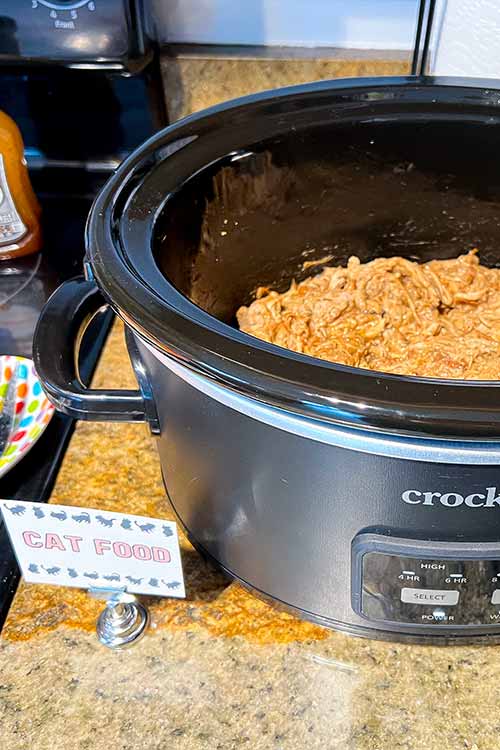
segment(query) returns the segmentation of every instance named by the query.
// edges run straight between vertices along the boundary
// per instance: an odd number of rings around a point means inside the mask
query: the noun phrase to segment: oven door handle
[[[104,390],[88,388],[82,383],[78,369],[78,352],[86,329],[94,316],[109,305],[94,282],[88,281],[82,277],[65,282],[55,290],[43,308],[36,328],[33,347],[33,357],[36,370],[47,396],[57,409],[73,418],[92,421],[139,422],[148,420],[149,408],[142,390]]]

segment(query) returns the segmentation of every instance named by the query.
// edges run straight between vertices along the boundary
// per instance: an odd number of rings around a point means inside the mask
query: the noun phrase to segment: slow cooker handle
[[[36,328],[33,347],[33,357],[36,369],[48,398],[61,411],[71,417],[84,420],[133,422],[146,421],[147,404],[140,390],[101,390],[85,388],[78,374],[78,349],[85,330],[95,315],[108,304],[95,283],[82,277],[65,282],[56,289],[43,308]]]

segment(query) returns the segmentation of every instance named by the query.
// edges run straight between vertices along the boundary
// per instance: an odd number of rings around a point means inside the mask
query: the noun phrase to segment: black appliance
[[[48,394],[61,409],[95,420],[145,420],[155,434],[170,501],[193,543],[243,584],[308,619],[358,635],[443,643],[500,640],[500,413],[496,402],[500,381],[462,381],[393,375],[330,363],[273,345],[236,330],[235,312],[262,285],[284,290],[303,273],[303,261],[331,256],[331,264],[345,264],[351,254],[364,260],[397,254],[422,260],[453,257],[478,246],[483,264],[500,265],[500,90],[474,80],[405,78],[322,82],[257,94],[198,114],[165,129],[131,155],[108,182],[93,205],[87,232],[87,278],[63,283],[43,309],[35,337],[34,358]],[[96,391],[80,387],[74,372],[75,338],[90,313],[108,301],[127,323],[130,350],[141,388],[136,392]]]
[[[43,253],[0,263],[0,352],[31,357],[33,332],[41,309],[48,297],[61,282],[82,272],[85,221],[96,194],[125,155],[167,122],[158,56],[151,39],[142,3],[135,0],[4,0],[0,9],[0,107],[15,119],[22,133],[33,186],[42,204]],[[72,419],[57,413],[40,440],[25,458],[0,481],[0,497],[47,501],[74,424]],[[0,521],[0,627],[20,576],[3,525]],[[97,317],[79,355],[82,379],[89,381],[113,317],[108,313]]]

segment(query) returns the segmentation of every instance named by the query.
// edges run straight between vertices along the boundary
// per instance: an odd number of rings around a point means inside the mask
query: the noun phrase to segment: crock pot
[[[84,420],[148,421],[157,442],[167,492],[178,519],[197,548],[243,584],[305,618],[358,635],[443,643],[500,639],[500,382],[445,380],[391,375],[324,362],[263,342],[236,330],[235,310],[251,300],[258,285],[281,289],[328,264],[343,264],[354,253],[364,260],[395,254],[418,260],[455,257],[477,246],[483,264],[500,263],[500,92],[477,81],[401,78],[323,82],[258,94],[202,112],[160,131],[125,161],[97,197],[87,225],[86,277],[67,282],[54,293],[41,315],[34,345],[35,364],[49,397],[61,411]],[[77,375],[77,349],[87,322],[104,305],[110,305],[125,322],[129,349],[139,384],[138,391],[101,391],[84,388]],[[304,261],[323,261],[305,270]]]

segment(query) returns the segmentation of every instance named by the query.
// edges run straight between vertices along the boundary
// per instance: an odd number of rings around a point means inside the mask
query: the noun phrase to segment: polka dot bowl
[[[39,438],[47,426],[54,413],[54,408],[44,394],[33,363],[30,359],[15,356],[3,355],[0,359],[0,404],[2,408],[12,376],[16,376],[16,388],[14,412],[14,417],[7,443],[0,457],[0,478],[22,459]]]

